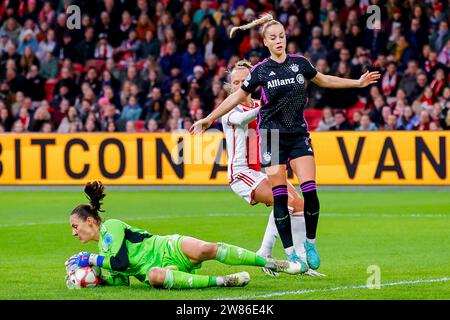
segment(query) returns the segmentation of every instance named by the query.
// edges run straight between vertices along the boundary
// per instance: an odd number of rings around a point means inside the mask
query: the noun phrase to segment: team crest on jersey
[[[113,239],[112,237],[108,232],[104,237],[103,239],[102,246],[103,251],[108,251],[110,246],[112,245]]]
[[[291,70],[294,72],[298,72],[299,70],[299,66],[296,64],[294,64],[290,66]]]
[[[298,74],[296,77],[297,82],[300,84],[304,84],[305,80],[304,81],[304,76],[302,74]]]
[[[269,152],[265,152],[263,155],[264,160],[267,162],[269,162],[271,159],[271,153]]]

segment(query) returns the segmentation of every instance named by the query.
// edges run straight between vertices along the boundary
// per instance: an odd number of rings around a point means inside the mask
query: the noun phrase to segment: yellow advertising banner
[[[61,185],[82,184],[92,180],[102,180],[105,184],[134,185],[227,185],[227,162],[225,141],[222,133],[211,133],[195,136],[187,134],[148,134],[144,133],[130,134],[123,133],[109,134],[38,134],[16,135],[6,134],[0,135],[0,185]],[[434,132],[315,132],[311,133],[317,168],[317,184],[322,185],[450,185],[448,170],[450,166],[450,132],[446,131]]]

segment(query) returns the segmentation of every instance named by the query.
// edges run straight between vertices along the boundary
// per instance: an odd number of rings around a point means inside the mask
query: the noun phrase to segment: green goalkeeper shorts
[[[193,264],[185,255],[182,250],[182,242],[185,237],[174,233],[174,235],[164,236],[163,235],[161,240],[165,242],[165,247],[163,252],[162,259],[161,268],[166,268],[194,274],[197,270],[201,268],[202,264]],[[146,275],[145,281],[148,285],[148,272]]]

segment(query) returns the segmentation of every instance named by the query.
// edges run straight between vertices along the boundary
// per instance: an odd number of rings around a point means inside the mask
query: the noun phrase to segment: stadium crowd
[[[309,83],[309,99],[305,116],[312,130],[450,130],[450,95],[449,78],[450,56],[449,7],[443,0],[281,0],[277,1],[261,0],[150,0],[2,0],[0,4],[0,133],[46,132],[186,132],[195,121],[204,117],[228,96],[223,87],[229,69],[243,57],[255,64],[269,55],[257,30],[240,31],[232,40],[228,36],[230,28],[253,20],[264,12],[268,12],[285,25],[288,53],[302,53],[322,73],[357,79],[366,70],[380,70],[382,77],[378,84],[365,89],[326,90]],[[66,11],[69,5],[78,5],[81,9],[80,29],[69,29],[67,22],[74,17]],[[381,8],[381,22],[368,28],[367,6],[374,4]]]

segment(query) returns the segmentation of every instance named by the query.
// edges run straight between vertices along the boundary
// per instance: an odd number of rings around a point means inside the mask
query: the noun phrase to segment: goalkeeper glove
[[[68,259],[65,263],[67,272],[68,271],[72,271],[79,267],[83,267],[91,265],[95,265],[101,267],[103,266],[103,262],[105,257],[97,254],[93,254],[86,252],[81,252],[78,254],[74,255]]]

